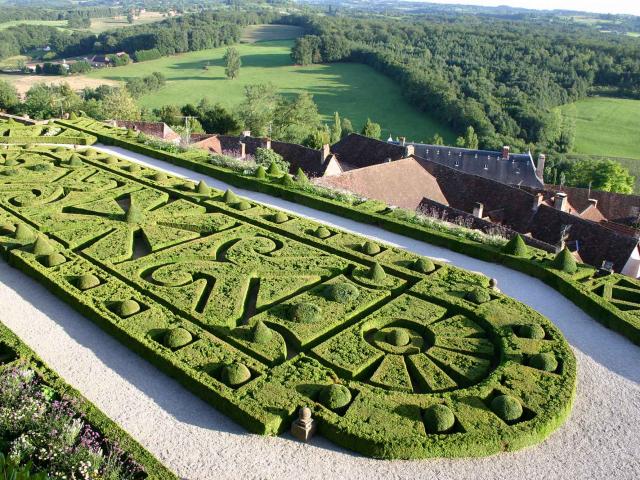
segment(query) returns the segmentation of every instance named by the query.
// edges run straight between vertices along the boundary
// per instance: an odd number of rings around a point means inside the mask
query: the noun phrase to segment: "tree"
[[[154,115],[158,117],[161,121],[169,125],[174,126],[183,124],[183,116],[180,108],[176,105],[165,105],[157,109],[153,110]]]
[[[320,122],[320,118],[317,107],[311,94],[304,92],[296,96],[294,99],[290,100],[282,96],[278,96],[278,104],[274,113],[271,136],[279,140],[299,144],[303,142],[310,132],[318,128]]]
[[[379,124],[373,122],[368,118],[363,127],[361,132],[364,136],[372,138],[379,139],[381,135],[381,128]]]
[[[204,98],[199,102],[198,106],[186,105],[181,109],[184,116],[193,116],[198,118],[203,128],[207,133],[230,134],[237,134],[241,131],[242,127],[241,123],[235,115],[220,104],[213,105],[208,99]]]
[[[342,123],[338,112],[334,112],[334,121],[331,127],[330,140],[331,144],[337,143],[342,137]]]
[[[79,61],[70,65],[69,72],[69,73],[74,74],[79,74],[86,73],[92,70],[91,64],[89,62],[85,61]]]
[[[224,56],[225,66],[225,75],[230,79],[234,79],[238,77],[241,65],[241,60],[239,52],[235,47],[229,47],[226,51]]]
[[[130,11],[127,15],[127,21],[129,24],[133,24],[135,19],[134,13]]]
[[[430,143],[433,145],[444,145],[444,140],[442,136],[437,133],[435,133]]]
[[[476,150],[479,148],[479,141],[478,136],[472,126],[468,126],[466,131],[464,139],[466,148]]]
[[[343,118],[341,121],[341,138],[343,138],[355,132],[351,121],[347,118]]]
[[[591,183],[591,189],[628,194],[633,193],[635,178],[631,175],[627,169],[620,164],[611,160],[604,160],[582,159],[573,163],[566,175],[565,180],[567,186],[587,188]]]
[[[238,114],[245,128],[251,131],[254,136],[271,136],[272,124],[275,112],[278,107],[279,97],[273,84],[269,83],[267,84],[258,84],[245,86],[245,98],[239,107]]]
[[[37,83],[27,92],[24,107],[25,112],[35,119],[43,119],[62,116],[63,113],[78,112],[82,104],[82,100],[67,83],[56,85],[47,85],[43,83]]]
[[[0,110],[5,110],[9,112],[13,112],[20,104],[20,99],[17,91],[15,87],[11,84],[3,80],[0,80]]]
[[[103,113],[105,117],[109,119],[132,120],[139,120],[141,115],[140,109],[129,93],[125,88],[119,88],[112,91],[106,95],[103,101]]]
[[[303,145],[317,150],[322,148],[326,144],[330,143],[330,132],[327,126],[322,127],[324,128],[319,128],[309,134],[303,141]]]

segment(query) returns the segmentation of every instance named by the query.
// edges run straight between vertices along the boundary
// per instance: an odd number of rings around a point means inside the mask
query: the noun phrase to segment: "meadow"
[[[164,88],[139,98],[139,103],[144,107],[155,108],[168,103],[181,104],[199,101],[203,96],[229,107],[235,107],[242,101],[246,85],[270,82],[277,86],[282,95],[292,95],[305,91],[312,93],[324,119],[328,122],[335,111],[352,120],[354,127],[359,129],[369,117],[383,126],[383,138],[401,136],[418,141],[426,140],[439,133],[449,142],[455,141],[455,136],[449,128],[414,108],[402,97],[400,88],[391,80],[365,65],[352,63],[340,63],[304,66],[293,65],[290,56],[291,40],[280,40],[236,45],[243,59],[239,78],[231,81],[225,77],[223,56],[227,48],[220,48],[188,53],[121,67],[91,71],[88,76],[95,79],[125,80],[159,71],[167,77],[167,84]]]

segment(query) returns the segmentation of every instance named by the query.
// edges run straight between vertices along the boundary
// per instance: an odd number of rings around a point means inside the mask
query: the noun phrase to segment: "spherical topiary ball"
[[[321,226],[314,231],[314,236],[321,239],[325,239],[331,236],[331,232],[325,227]]]
[[[248,210],[248,209],[252,208],[252,204],[246,201],[241,201],[236,205],[236,209],[242,211]]]
[[[519,326],[518,332],[519,336],[524,338],[537,339],[543,339],[545,336],[545,332],[542,326],[535,324],[530,324],[526,325]]]
[[[529,365],[534,368],[545,371],[550,372],[554,372],[558,367],[558,361],[553,353],[548,352],[546,353],[540,353],[533,356],[529,359]]]
[[[346,386],[338,384],[333,384],[323,388],[320,394],[320,402],[328,408],[334,410],[344,407],[350,403],[352,396],[350,391]]]
[[[326,289],[326,297],[330,300],[335,301],[341,303],[347,303],[354,300],[358,297],[359,293],[358,288],[354,285],[350,283],[344,282],[340,282],[333,284],[329,285]]]
[[[292,309],[291,319],[296,322],[303,323],[312,323],[321,320],[321,309],[316,305],[308,302],[304,302],[295,305]]]
[[[429,273],[435,270],[435,265],[430,259],[426,258],[420,258],[414,262],[413,266],[413,270],[422,273]]]
[[[408,345],[410,341],[410,336],[406,329],[397,328],[388,332],[385,337],[387,342],[395,346],[399,347]]]
[[[491,408],[493,412],[505,421],[513,421],[517,420],[522,416],[523,410],[521,403],[517,398],[509,395],[501,395],[494,398],[491,403]]]
[[[248,381],[251,377],[251,373],[249,369],[244,364],[240,363],[233,363],[233,364],[225,366],[222,371],[222,381],[226,384],[230,386],[237,386],[242,384]]]
[[[363,244],[362,249],[363,253],[367,254],[368,255],[374,255],[380,252],[380,250],[381,250],[379,245],[373,242],[369,241],[368,241]]]
[[[466,293],[465,299],[474,303],[479,304],[485,303],[490,301],[491,297],[489,293],[485,290],[481,288],[476,288]]]
[[[159,182],[163,182],[167,180],[167,175],[163,172],[156,172],[153,177],[154,181]]]
[[[445,432],[451,429],[455,422],[455,417],[451,409],[445,405],[439,404],[435,404],[427,408],[424,413],[424,421],[428,433],[440,433]]]
[[[167,347],[172,349],[176,349],[184,346],[190,343],[193,338],[190,332],[183,328],[179,327],[170,330],[165,334],[163,344]]]
[[[269,343],[273,337],[273,331],[266,326],[262,320],[259,320],[255,325],[251,331],[251,340],[256,343],[263,344]]]
[[[108,165],[114,165],[118,163],[118,159],[114,156],[107,156],[104,161]]]
[[[130,299],[122,302],[118,305],[118,312],[117,312],[120,316],[125,318],[133,315],[139,312],[141,308],[138,302],[134,300]]]
[[[52,267],[60,265],[66,262],[66,258],[61,254],[56,252],[48,255],[42,259],[42,263],[47,267]]]
[[[77,287],[81,290],[87,290],[95,287],[101,284],[99,278],[92,274],[85,274],[77,278]]]
[[[274,224],[275,223],[280,224],[285,222],[289,220],[288,216],[285,213],[281,212],[277,212],[273,217]]]

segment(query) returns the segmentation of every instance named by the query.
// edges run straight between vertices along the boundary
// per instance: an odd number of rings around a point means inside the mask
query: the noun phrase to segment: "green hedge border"
[[[78,391],[65,382],[59,375],[42,361],[33,350],[21,340],[0,320],[0,342],[5,344],[17,353],[17,359],[4,365],[0,365],[0,370],[8,365],[25,364],[39,374],[47,384],[51,386],[57,392],[75,400],[74,409],[85,416],[86,420],[105,437],[128,453],[130,457],[144,468],[148,479],[169,480],[175,480],[179,478],[158,461],[154,456],[145,449],[125,431],[109,418]]]
[[[117,146],[183,167],[218,179],[236,187],[264,193],[319,210],[339,215],[362,223],[375,225],[388,231],[446,248],[485,261],[501,264],[539,279],[559,292],[606,327],[624,336],[637,345],[640,345],[640,319],[627,315],[605,299],[597,295],[580,288],[580,284],[568,275],[530,258],[513,256],[503,253],[497,248],[389,217],[332,200],[296,190],[268,180],[263,180],[240,174],[231,170],[189,159],[177,154],[173,154],[76,125],[70,122],[58,121],[63,126],[96,136],[103,144]]]

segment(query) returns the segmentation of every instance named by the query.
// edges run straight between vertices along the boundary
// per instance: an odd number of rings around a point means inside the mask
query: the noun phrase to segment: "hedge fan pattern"
[[[520,448],[541,441],[564,421],[571,409],[576,383],[575,358],[559,331],[540,314],[490,288],[486,277],[429,260],[239,198],[232,191],[222,192],[88,149],[78,151],[61,147],[27,146],[0,148],[0,248],[9,263],[31,275],[113,335],[252,432],[275,435],[289,428],[301,406],[310,406],[322,435],[345,447],[379,458],[416,458],[446,456],[476,456]]]

